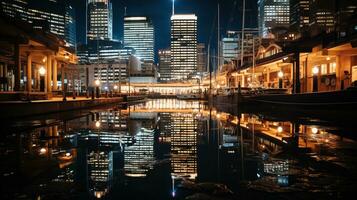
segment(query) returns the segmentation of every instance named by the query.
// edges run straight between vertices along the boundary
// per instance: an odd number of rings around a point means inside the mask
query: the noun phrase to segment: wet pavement
[[[150,100],[127,108],[112,107],[62,115],[3,122],[1,126],[0,145],[0,153],[1,199],[156,199],[303,199],[343,199],[353,195],[357,184],[357,144],[355,135],[357,131],[351,123],[345,124],[321,121],[307,117],[303,120],[298,119],[270,116],[268,111],[261,113],[230,114],[198,101],[184,101],[172,99]]]

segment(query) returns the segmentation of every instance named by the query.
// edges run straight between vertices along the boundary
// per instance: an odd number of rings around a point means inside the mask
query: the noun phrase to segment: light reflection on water
[[[30,131],[25,134],[11,133],[3,136],[1,144],[1,159],[7,163],[1,170],[3,177],[10,183],[5,197],[12,198],[21,196],[52,198],[62,198],[61,193],[74,198],[105,198],[113,199],[120,197],[159,199],[175,198],[180,199],[197,192],[206,192],[213,197],[212,188],[221,191],[221,197],[228,197],[239,195],[244,191],[285,192],[342,192],[333,187],[337,184],[348,180],[348,176],[357,174],[347,172],[355,170],[356,142],[329,132],[334,128],[311,123],[306,125],[301,123],[267,119],[263,116],[244,114],[236,116],[218,111],[198,101],[183,101],[171,99],[163,99],[150,101],[124,109],[115,108],[95,111],[87,116]],[[17,190],[14,186],[21,177],[26,177],[21,190]],[[337,176],[335,170],[346,170],[342,176]],[[223,189],[217,185],[207,183],[221,183],[229,188]],[[322,173],[324,178],[319,178]]]

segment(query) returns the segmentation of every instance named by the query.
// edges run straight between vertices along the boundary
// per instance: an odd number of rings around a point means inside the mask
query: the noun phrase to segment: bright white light
[[[283,131],[283,129],[280,125],[277,129],[278,133],[284,132]]]
[[[66,157],[70,157],[71,155],[68,151],[65,155]]]
[[[197,16],[192,14],[181,14],[179,15],[173,15],[171,18],[171,20],[197,20]]]
[[[114,90],[117,90],[118,88],[118,86],[116,85],[114,85]]]
[[[313,134],[317,134],[319,130],[315,127],[314,126],[311,130]]]

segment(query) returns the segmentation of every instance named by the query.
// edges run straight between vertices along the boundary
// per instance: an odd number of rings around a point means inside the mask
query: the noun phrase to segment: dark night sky
[[[221,31],[222,35],[226,30],[236,30],[240,29],[241,23],[242,0],[175,0],[175,6],[176,13],[184,14],[185,13],[195,13],[198,17],[198,42],[205,43],[207,46],[210,36],[212,39],[212,46],[216,45],[217,30],[216,25],[217,7],[217,3],[220,2],[221,10]],[[113,7],[113,24],[114,38],[117,39],[122,40],[123,34],[123,24],[124,8],[126,5],[128,15],[142,15],[151,17],[155,28],[155,49],[168,48],[170,41],[170,21],[172,1],[170,0],[111,0]],[[73,2],[76,9],[77,25],[77,41],[83,43],[85,38],[85,4],[86,0],[74,0]],[[257,0],[246,0],[247,7],[246,27],[255,27],[257,18]]]

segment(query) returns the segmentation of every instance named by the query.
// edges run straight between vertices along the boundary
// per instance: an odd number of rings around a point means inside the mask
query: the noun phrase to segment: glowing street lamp
[[[279,84],[279,89],[283,88],[283,81],[284,73],[281,71],[278,72]]]
[[[99,89],[100,83],[101,83],[99,79],[97,79],[96,81],[95,79],[95,83],[94,81],[96,88],[96,98],[99,98]]]
[[[101,126],[101,125],[100,121],[96,121],[95,126],[96,128],[100,128]]]
[[[38,70],[40,77],[40,91],[44,92],[45,88],[45,77],[44,77],[46,73],[46,71],[45,67],[41,66]]]
[[[314,66],[312,70],[313,76],[313,92],[318,92],[318,79],[319,69],[316,65],[315,68]]]
[[[283,131],[283,129],[280,125],[277,129],[277,130],[278,133],[282,133]]]
[[[313,134],[317,134],[319,130],[315,127],[314,126],[311,130]]]

